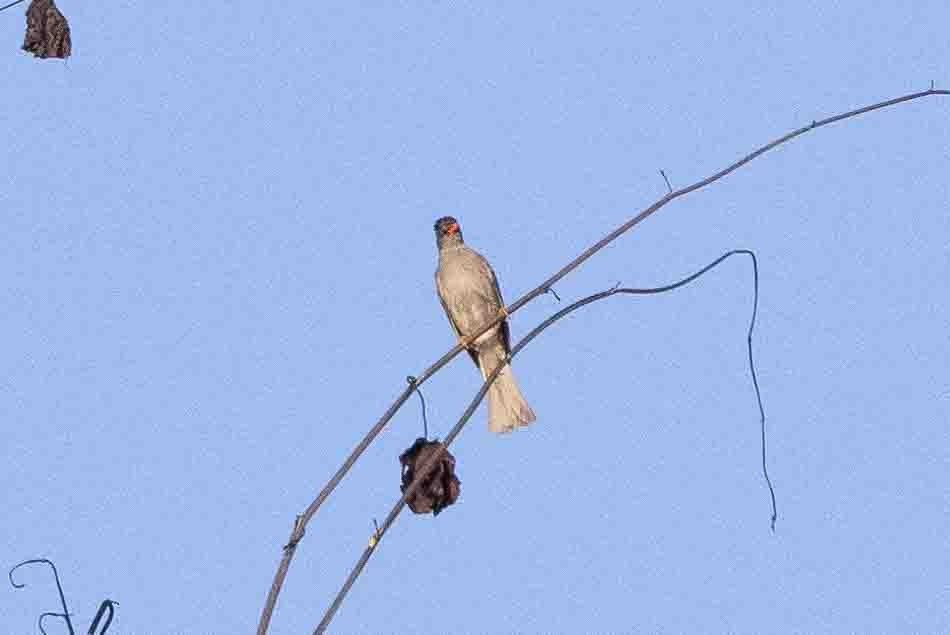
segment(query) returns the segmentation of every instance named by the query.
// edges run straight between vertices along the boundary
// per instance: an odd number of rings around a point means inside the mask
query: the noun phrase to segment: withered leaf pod
[[[446,507],[456,502],[460,492],[460,482],[454,473],[455,459],[439,441],[428,441],[423,438],[417,438],[413,445],[399,456],[402,467],[402,479],[401,490],[403,494],[433,455],[439,455],[434,466],[415,491],[407,500],[407,504],[414,513],[421,514],[432,512],[435,516]]]
[[[71,53],[70,29],[67,20],[58,9],[53,0],[33,0],[26,11],[27,21],[27,28],[22,49],[39,58],[68,58]]]

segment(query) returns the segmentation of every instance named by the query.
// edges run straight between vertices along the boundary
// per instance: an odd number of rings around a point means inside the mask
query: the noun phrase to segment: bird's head
[[[458,222],[454,217],[448,216],[437,219],[434,225],[434,230],[439,250],[445,247],[463,243],[462,233]]]

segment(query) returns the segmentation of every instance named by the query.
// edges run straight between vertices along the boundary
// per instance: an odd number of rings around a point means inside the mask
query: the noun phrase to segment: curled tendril
[[[49,612],[45,612],[38,617],[38,627],[42,635],[48,635],[43,626],[44,617],[59,617],[65,620],[69,629],[70,635],[74,634],[71,622],[68,614]]]
[[[66,622],[70,635],[74,635],[74,630],[69,616],[69,612],[58,573],[55,564],[48,559],[44,558],[38,559],[30,559],[22,562],[14,566],[8,573],[8,577],[14,588],[23,588],[26,584],[18,584],[14,581],[13,576],[14,571],[23,566],[30,564],[44,563],[49,565],[53,572],[62,607],[62,613],[45,613],[39,617],[39,625],[41,632],[45,633],[42,627],[42,621],[45,616],[53,616],[62,617]]]
[[[66,623],[70,635],[75,635],[75,631],[73,626],[56,566],[51,560],[44,558],[26,560],[12,567],[8,573],[8,577],[12,586],[17,589],[26,587],[25,583],[17,583],[14,579],[13,574],[19,568],[29,564],[47,564],[52,569],[62,607],[62,612],[44,612],[39,616],[37,624],[40,631],[43,635],[47,635],[44,625],[45,618],[50,617],[62,618]],[[115,607],[118,603],[107,598],[101,604],[86,635],[105,635],[114,618]],[[96,631],[104,615],[105,617],[101,630]]]

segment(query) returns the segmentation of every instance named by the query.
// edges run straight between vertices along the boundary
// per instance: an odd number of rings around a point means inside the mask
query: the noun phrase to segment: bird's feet
[[[468,349],[472,348],[472,344],[476,338],[472,336],[459,336],[458,339],[458,344],[464,349]]]
[[[469,336],[458,336],[458,342],[461,347],[467,349],[471,349],[474,343],[480,335],[476,336],[469,335]],[[509,314],[505,306],[499,308],[497,317],[503,322],[508,318]]]

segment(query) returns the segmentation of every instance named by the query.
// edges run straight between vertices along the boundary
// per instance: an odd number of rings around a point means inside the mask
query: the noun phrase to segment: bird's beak
[[[447,226],[445,231],[446,235],[451,235],[458,232],[460,228],[458,224],[457,223],[453,223]]]

